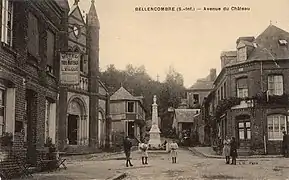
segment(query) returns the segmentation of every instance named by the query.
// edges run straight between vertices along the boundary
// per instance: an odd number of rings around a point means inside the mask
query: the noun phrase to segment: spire
[[[78,5],[79,1],[80,0],[75,0],[74,3],[74,5]]]
[[[91,0],[91,4],[87,17],[87,22],[88,26],[95,26],[99,28],[100,27],[98,17],[96,11],[96,9],[94,3],[95,0]]]

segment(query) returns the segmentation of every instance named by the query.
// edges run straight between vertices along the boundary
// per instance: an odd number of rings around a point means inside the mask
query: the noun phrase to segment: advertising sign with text
[[[64,53],[60,53],[60,78],[61,84],[66,85],[78,85],[80,81],[80,54],[76,52],[66,52]]]

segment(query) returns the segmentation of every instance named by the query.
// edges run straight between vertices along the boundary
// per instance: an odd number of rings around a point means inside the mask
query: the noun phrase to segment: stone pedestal
[[[153,100],[154,102],[152,106],[152,126],[149,133],[150,134],[150,138],[149,143],[148,142],[150,148],[160,148],[161,146],[160,134],[160,130],[158,126],[158,111],[156,101],[156,96],[154,96]]]

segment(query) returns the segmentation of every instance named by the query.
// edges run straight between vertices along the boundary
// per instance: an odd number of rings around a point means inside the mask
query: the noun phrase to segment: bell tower
[[[94,0],[92,0],[91,5],[89,11],[87,15],[87,40],[88,46],[89,68],[89,80],[90,78],[89,86],[89,90],[91,94],[90,103],[90,111],[89,132],[89,143],[91,147],[97,147],[98,137],[98,113],[99,99],[98,95],[99,91],[99,31],[100,27],[99,22],[94,3]]]

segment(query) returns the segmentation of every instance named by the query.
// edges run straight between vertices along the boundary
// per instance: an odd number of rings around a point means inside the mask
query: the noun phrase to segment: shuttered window
[[[28,50],[30,54],[36,57],[38,57],[39,53],[39,36],[38,25],[38,21],[36,17],[31,13],[29,13],[28,18]]]
[[[55,36],[53,32],[49,31],[47,31],[47,71],[53,74],[54,66],[54,57],[55,53],[54,55],[55,49]]]

